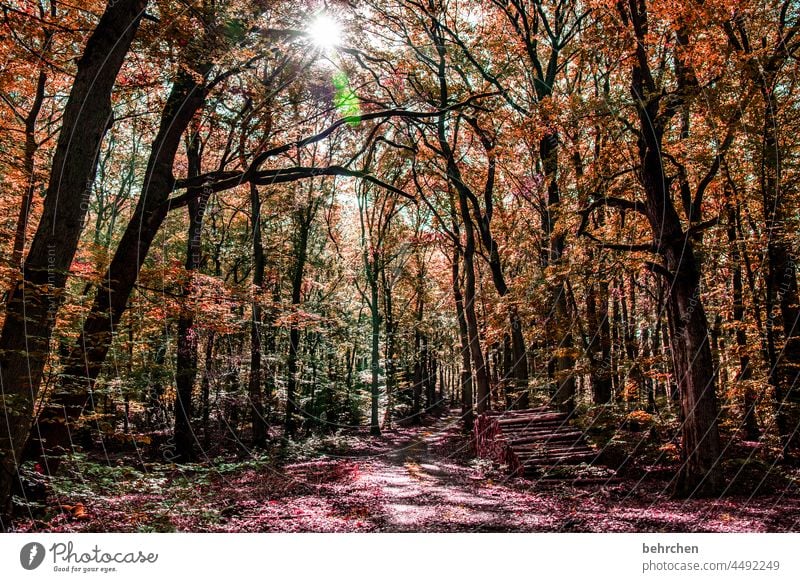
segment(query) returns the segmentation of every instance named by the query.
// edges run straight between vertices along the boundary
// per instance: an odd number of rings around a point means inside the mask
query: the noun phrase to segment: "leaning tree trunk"
[[[116,78],[135,35],[147,0],[119,0],[108,5],[86,45],[63,113],[61,129],[56,147],[42,216],[23,267],[22,276],[10,295],[0,340],[0,380],[3,390],[0,412],[7,429],[0,433],[0,528],[6,528],[11,488],[16,475],[18,460],[29,434],[33,405],[39,390],[57,312],[61,304],[68,272],[76,251],[88,207],[86,201],[96,173],[98,152],[112,116],[111,94]]]
[[[173,163],[184,132],[205,100],[205,90],[189,73],[183,72],[176,79],[163,111],[159,131],[153,143],[146,171],[143,191],[133,215],[122,237],[110,264],[102,278],[103,284],[97,291],[91,310],[84,322],[82,331],[65,362],[59,389],[39,416],[39,430],[46,443],[47,455],[52,457],[50,471],[55,470],[60,458],[68,447],[70,427],[81,415],[110,348],[114,332],[122,317],[149,249],[168,211],[166,202],[174,186]]]

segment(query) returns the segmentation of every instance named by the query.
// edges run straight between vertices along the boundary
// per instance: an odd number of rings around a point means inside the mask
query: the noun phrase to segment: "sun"
[[[325,14],[320,14],[314,20],[307,29],[307,34],[314,45],[323,50],[331,50],[340,44],[342,31],[339,23],[331,17]]]

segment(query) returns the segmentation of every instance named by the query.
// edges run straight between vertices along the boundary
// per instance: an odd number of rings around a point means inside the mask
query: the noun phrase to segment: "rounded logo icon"
[[[43,545],[37,542],[31,542],[24,545],[20,552],[20,562],[23,568],[27,570],[33,570],[40,566],[45,557],[45,549]]]

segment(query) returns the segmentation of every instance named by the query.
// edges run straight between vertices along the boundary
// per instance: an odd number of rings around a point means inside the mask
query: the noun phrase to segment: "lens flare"
[[[339,23],[327,14],[320,14],[314,20],[307,29],[307,34],[314,45],[323,50],[331,50],[340,44],[342,31]]]

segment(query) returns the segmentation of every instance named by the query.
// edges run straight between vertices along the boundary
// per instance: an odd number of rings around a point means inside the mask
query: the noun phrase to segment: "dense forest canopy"
[[[3,0],[0,39],[0,193],[1,386],[0,501],[8,509],[18,469],[28,461],[53,476],[64,459],[102,439],[157,439],[168,462],[201,461],[229,442],[252,452],[277,441],[365,426],[374,436],[448,405],[459,407],[466,432],[483,413],[548,405],[589,426],[611,419],[668,427],[657,435],[662,457],[672,462],[674,491],[683,496],[718,495],[724,488],[723,465],[732,443],[761,441],[773,461],[795,462],[800,454],[800,293],[797,286],[800,5],[790,0],[553,0],[282,2],[270,0]]]

